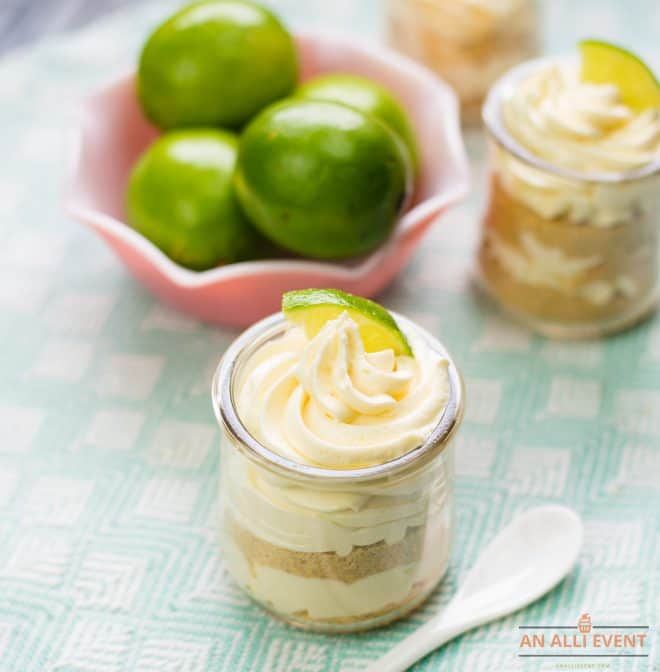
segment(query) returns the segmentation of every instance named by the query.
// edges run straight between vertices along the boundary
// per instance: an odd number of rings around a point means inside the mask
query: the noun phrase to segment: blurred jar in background
[[[537,54],[539,47],[538,24],[538,10],[535,0],[388,0],[388,40],[391,46],[429,67],[446,80],[456,91],[461,102],[463,123],[473,124],[479,122],[481,105],[491,84],[514,65]]]

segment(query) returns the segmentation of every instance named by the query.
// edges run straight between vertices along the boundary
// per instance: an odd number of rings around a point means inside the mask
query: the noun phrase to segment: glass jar
[[[260,322],[242,334],[225,352],[213,380],[212,401],[221,429],[220,537],[224,564],[231,576],[253,599],[275,615],[296,626],[326,632],[349,632],[379,626],[401,617],[421,603],[445,574],[449,560],[453,523],[453,462],[450,441],[459,425],[463,409],[463,389],[459,374],[442,345],[403,317],[396,317],[401,328],[410,334],[413,329],[448,361],[449,398],[441,420],[421,446],[389,462],[355,469],[331,469],[294,462],[268,449],[249,434],[238,416],[233,392],[245,362],[264,344],[282,334],[289,327],[280,313]]]
[[[521,81],[538,68],[548,66],[549,60],[539,59],[514,68],[493,87],[486,101],[483,114],[490,146],[490,198],[484,218],[478,261],[480,285],[511,315],[540,333],[553,338],[574,339],[597,337],[627,328],[648,315],[656,305],[658,294],[660,235],[660,160],[630,173],[581,173],[544,161],[521,146],[511,137],[502,118],[502,104],[511,97]]]
[[[535,0],[388,0],[388,17],[387,22],[388,42],[396,49],[427,66],[446,80],[456,91],[461,103],[463,120],[468,123],[479,122],[482,103],[491,84],[511,67],[536,55],[539,51],[538,10]]]

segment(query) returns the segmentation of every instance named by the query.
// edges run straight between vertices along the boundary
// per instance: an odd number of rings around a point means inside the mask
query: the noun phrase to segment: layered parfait
[[[511,67],[536,55],[538,51],[538,23],[536,3],[532,0],[389,0],[389,17],[388,26],[389,42],[397,49],[423,63],[442,76],[458,93],[465,121],[472,122],[478,121],[482,103],[491,84]]]
[[[629,53],[611,45],[595,42],[584,42],[579,60],[542,60],[521,66],[503,78],[493,89],[483,110],[492,145],[491,199],[485,218],[480,257],[481,272],[485,285],[504,307],[548,335],[563,337],[591,337],[626,327],[647,314],[657,298],[658,278],[660,175],[660,86],[645,65]]]
[[[294,624],[322,630],[343,631],[376,626],[402,615],[421,602],[445,573],[448,563],[452,525],[452,460],[448,442],[459,423],[462,411],[461,380],[446,350],[423,330],[369,301],[333,290],[310,290],[285,294],[282,314],[269,318],[249,330],[231,347],[220,366],[214,386],[214,403],[224,429],[221,473],[222,545],[227,571],[259,603]]]

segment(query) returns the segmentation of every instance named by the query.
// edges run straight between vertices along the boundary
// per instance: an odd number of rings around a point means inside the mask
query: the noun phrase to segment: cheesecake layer
[[[491,186],[491,197],[480,254],[481,269],[489,288],[502,303],[515,310],[544,319],[561,322],[581,323],[618,318],[646,301],[654,291],[658,280],[657,253],[660,244],[658,229],[651,217],[638,213],[630,220],[606,228],[576,224],[567,217],[546,219],[511,195],[496,177]]]
[[[347,583],[337,579],[298,575],[270,566],[251,561],[236,544],[229,540],[224,547],[225,563],[237,582],[245,588],[253,598],[266,604],[277,612],[284,614],[303,616],[316,620],[343,619],[360,620],[367,615],[392,608],[409,598],[416,581],[417,563],[393,567]]]

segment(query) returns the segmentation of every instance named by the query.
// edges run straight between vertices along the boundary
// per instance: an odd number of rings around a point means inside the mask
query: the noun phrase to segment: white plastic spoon
[[[572,510],[558,505],[549,505],[528,510],[514,518],[495,538],[483,552],[469,573],[462,587],[444,610],[368,668],[365,672],[401,672],[433,650],[469,630],[512,613],[535,601],[555,586],[570,572],[578,557],[583,539],[583,527],[580,517]]]

